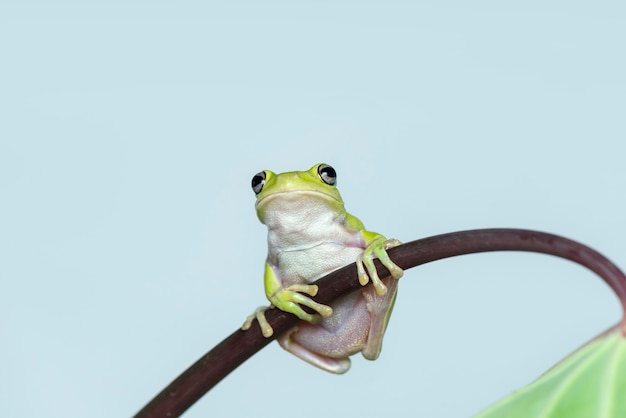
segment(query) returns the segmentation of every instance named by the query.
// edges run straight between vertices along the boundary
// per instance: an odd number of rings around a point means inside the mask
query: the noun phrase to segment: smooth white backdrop
[[[250,179],[258,170],[301,170],[323,161],[335,166],[346,207],[371,229],[405,241],[456,230],[489,227],[521,227],[557,233],[585,242],[626,268],[625,127],[626,103],[625,8],[622,2],[436,2],[392,2],[4,1],[0,3],[0,399],[3,415],[14,417],[122,417],[132,415],[191,363],[238,327],[247,314],[265,302],[262,285],[266,230],[255,217]],[[380,360],[371,363],[355,355],[352,370],[342,377],[323,373],[271,344],[235,371],[184,416],[317,417],[321,416],[395,416],[466,417],[529,382],[584,342],[620,319],[618,300],[596,276],[572,263],[537,254],[495,253],[441,261],[406,272]]]

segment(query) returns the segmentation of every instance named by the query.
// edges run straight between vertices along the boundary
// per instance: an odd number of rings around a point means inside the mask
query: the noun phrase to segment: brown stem
[[[494,251],[528,251],[548,254],[571,260],[588,268],[600,276],[613,290],[621,302],[624,313],[621,323],[622,334],[626,336],[626,276],[608,259],[596,251],[580,243],[559,236],[541,232],[515,229],[482,229],[450,233],[413,241],[387,251],[390,256],[401,268],[406,269],[437,260],[465,254]],[[175,417],[180,415],[223,378],[280,334],[294,326],[298,321],[297,317],[273,308],[265,314],[275,331],[273,338],[264,338],[255,322],[249,331],[237,330],[202,357],[177,378],[142,409],[135,418]],[[328,275],[316,282],[320,289],[315,301],[327,304],[338,296],[361,288],[357,278],[355,264],[351,264]],[[376,259],[376,267],[383,278],[386,270]]]

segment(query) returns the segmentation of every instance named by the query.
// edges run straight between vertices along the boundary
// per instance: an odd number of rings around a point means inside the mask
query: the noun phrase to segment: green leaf
[[[555,418],[559,417],[574,418],[626,418],[626,338],[622,335],[619,326],[615,328],[593,340],[564,359],[531,384],[501,400],[475,416],[475,418]]]

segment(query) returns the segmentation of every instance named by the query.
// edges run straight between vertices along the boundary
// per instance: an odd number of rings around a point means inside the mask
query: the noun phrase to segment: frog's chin
[[[257,215],[260,221],[270,227],[279,227],[283,228],[293,226],[299,228],[303,228],[307,225],[317,222],[321,224],[325,224],[331,221],[345,212],[342,201],[336,199],[332,196],[319,192],[307,191],[296,194],[292,193],[276,193],[269,195],[258,201],[256,207]]]
[[[287,205],[295,202],[301,204],[306,201],[311,200],[320,204],[329,204],[332,206],[343,206],[343,202],[334,195],[315,190],[301,190],[296,193],[292,191],[275,192],[271,194],[261,197],[255,204],[257,211],[262,211],[267,210],[268,205],[275,203],[282,204],[283,202]]]

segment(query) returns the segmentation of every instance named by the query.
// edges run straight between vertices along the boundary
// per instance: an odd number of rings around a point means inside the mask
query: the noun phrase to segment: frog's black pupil
[[[253,191],[257,194],[262,190],[264,181],[265,181],[265,176],[263,172],[256,174],[253,178],[251,184]]]
[[[336,171],[331,166],[325,165],[320,167],[319,171],[320,177],[324,182],[330,185],[332,185],[336,184]]]

